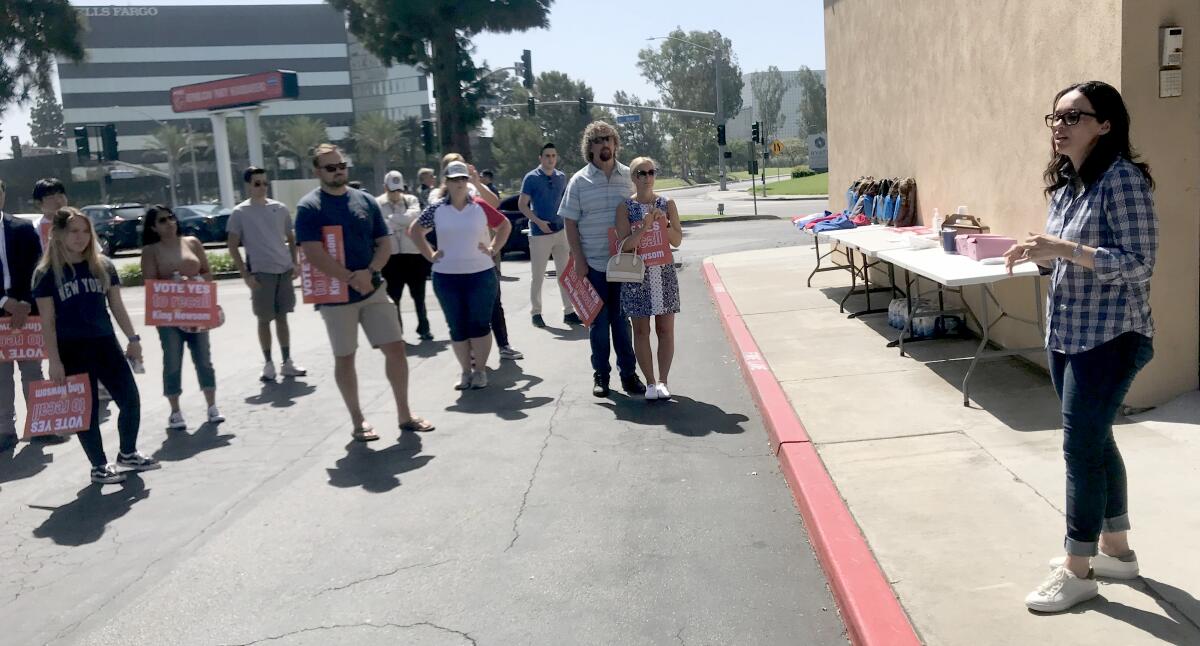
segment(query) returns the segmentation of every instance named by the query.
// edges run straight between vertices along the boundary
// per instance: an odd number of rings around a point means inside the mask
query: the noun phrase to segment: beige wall
[[[1200,167],[1200,55],[1190,55],[1183,99],[1157,99],[1157,25],[1175,22],[1185,27],[1185,51],[1200,52],[1200,4],[1193,0],[1128,0],[1128,12],[1121,0],[1025,0],[966,2],[947,0],[825,0],[825,18],[831,182],[830,192],[835,206],[853,178],[863,174],[914,176],[918,181],[918,205],[924,222],[935,206],[944,214],[964,203],[996,232],[1016,236],[1043,229],[1046,212],[1041,173],[1049,159],[1049,133],[1042,120],[1058,90],[1072,82],[1100,79],[1122,88],[1134,117],[1134,143],[1153,167],[1160,186],[1156,196],[1164,237],[1154,284],[1154,307],[1159,330],[1158,357],[1139,379],[1127,402],[1134,405],[1157,404],[1198,385],[1197,319],[1200,270],[1200,198],[1196,190]],[[1000,285],[999,297],[1014,315],[1033,316],[1032,290],[1021,280]],[[1026,326],[1002,322],[995,335],[1005,346],[1036,344],[1038,335]],[[968,299],[978,304],[978,293],[968,293]]]

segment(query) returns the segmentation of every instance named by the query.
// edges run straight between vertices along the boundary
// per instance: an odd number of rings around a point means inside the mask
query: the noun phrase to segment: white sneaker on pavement
[[[647,401],[651,401],[659,399],[659,393],[657,387],[652,383],[647,385],[644,393],[644,399]]]
[[[1091,567],[1096,577],[1124,580],[1129,580],[1137,578],[1140,572],[1135,552],[1131,550],[1128,555],[1121,557],[1110,556],[1100,552],[1091,559]],[[1066,556],[1059,556],[1049,561],[1049,568],[1053,569],[1065,566]]]
[[[290,358],[282,363],[280,374],[284,377],[299,377],[307,375],[307,371],[305,368],[297,366]]]
[[[172,430],[182,430],[188,428],[181,412],[172,412],[169,417],[167,429]]]
[[[488,385],[488,381],[486,372],[486,368],[484,369],[475,371],[471,374],[470,381],[470,387],[473,389],[480,389],[484,388]]]
[[[209,423],[220,423],[225,421],[225,417],[220,413],[218,408],[216,405],[208,406],[207,414]]]
[[[501,359],[520,360],[524,358],[524,355],[510,345],[499,348],[499,355]]]
[[[454,390],[467,390],[471,388],[471,381],[472,375],[471,371],[463,371],[459,380],[454,385]]]
[[[272,361],[266,361],[260,379],[262,382],[275,381],[276,377],[276,371]]]
[[[659,398],[666,400],[670,399],[672,396],[668,389],[666,382],[659,382],[656,386]]]
[[[1031,610],[1050,613],[1061,612],[1098,595],[1098,586],[1093,572],[1089,572],[1088,578],[1079,578],[1065,567],[1058,567],[1052,571],[1044,581],[1032,592],[1025,599],[1026,606]]]

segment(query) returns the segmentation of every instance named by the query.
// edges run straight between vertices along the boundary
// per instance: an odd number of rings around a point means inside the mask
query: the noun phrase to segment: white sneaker
[[[454,384],[454,390],[467,390],[471,388],[472,375],[471,371],[464,371],[461,376],[459,381]]]
[[[276,371],[272,361],[266,361],[261,375],[260,380],[264,382],[275,381],[276,377]]]
[[[1098,595],[1098,587],[1092,572],[1084,579],[1078,578],[1065,567],[1058,567],[1032,592],[1025,599],[1026,606],[1032,610],[1040,612],[1061,612]]]
[[[218,408],[216,405],[208,406],[207,414],[209,423],[220,423],[225,421],[225,417],[220,413]]]
[[[1131,550],[1126,557],[1116,557],[1107,555],[1101,552],[1091,559],[1091,566],[1096,577],[1125,580],[1136,579],[1139,575],[1140,571],[1135,552]],[[1066,556],[1059,556],[1049,561],[1049,568],[1053,569],[1065,566]]]
[[[299,377],[307,375],[307,371],[305,368],[297,366],[291,359],[287,359],[281,366],[280,374],[284,377]]]
[[[669,399],[673,396],[670,393],[665,382],[659,382],[656,386],[659,398],[664,400]]]
[[[486,369],[474,371],[470,377],[470,387],[473,389],[481,389],[487,387],[488,383],[486,368]]]
[[[167,427],[168,430],[182,430],[188,428],[181,412],[174,412],[170,414]]]
[[[644,399],[647,401],[651,401],[659,399],[659,393],[657,387],[652,383],[646,386],[644,394]]]
[[[498,354],[501,359],[520,360],[524,358],[523,352],[522,353],[511,346],[504,346],[499,348]]]

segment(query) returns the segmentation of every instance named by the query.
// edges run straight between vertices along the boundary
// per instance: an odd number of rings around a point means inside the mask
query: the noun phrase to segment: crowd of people
[[[311,162],[320,186],[300,199],[293,218],[286,205],[270,198],[267,171],[252,166],[242,174],[248,198],[233,209],[227,225],[230,259],[247,286],[264,361],[262,381],[307,375],[291,356],[288,316],[294,312],[302,258],[315,271],[347,287],[345,302],[317,304],[334,361],[334,377],[351,422],[352,439],[368,443],[381,437],[361,410],[356,363],[360,328],[373,348],[382,352],[401,432],[432,432],[434,424],[413,414],[408,401],[408,365],[400,311],[406,287],[418,320],[416,332],[422,342],[434,339],[424,295],[429,279],[448,326],[451,346],[462,373],[452,386],[462,391],[486,388],[493,338],[501,361],[524,359],[510,343],[500,288],[500,254],[510,235],[522,235],[499,209],[499,193],[489,172],[480,173],[457,152],[444,155],[439,173],[427,168],[418,171],[418,188],[410,191],[400,171],[388,171],[378,196],[348,180],[348,163],[338,146],[323,143],[314,150]],[[640,282],[610,282],[605,271],[611,255],[637,252],[647,232],[664,232],[672,247],[681,244],[682,232],[674,202],[654,193],[655,160],[639,156],[629,167],[616,160],[621,145],[615,128],[601,121],[586,127],[580,146],[589,163],[570,178],[557,169],[557,148],[549,141],[541,148],[537,167],[523,177],[518,207],[529,221],[531,267],[531,325],[543,329],[542,294],[547,264],[553,258],[558,277],[565,273],[573,255],[575,275],[595,289],[602,304],[589,326],[594,396],[609,395],[610,354],[615,350],[622,389],[649,400],[669,399],[668,376],[674,351],[673,321],[680,308],[678,281],[672,264],[649,266]],[[123,482],[127,472],[160,469],[159,462],[136,448],[142,419],[140,395],[134,373],[144,370],[141,338],[122,301],[118,274],[112,260],[102,255],[91,219],[71,206],[61,181],[49,178],[37,182],[32,196],[44,217],[36,224],[3,212],[0,237],[1,309],[12,329],[23,328],[29,316],[40,316],[49,380],[62,384],[69,376],[86,374],[90,385],[91,424],[77,434],[90,464],[91,482],[105,484]],[[169,402],[168,432],[188,428],[181,405],[184,350],[188,351],[205,401],[207,423],[221,424],[209,326],[159,325],[163,394]],[[142,224],[141,271],[145,281],[211,281],[212,271],[202,241],[183,233],[171,208],[155,204],[147,209]],[[0,361],[0,450],[10,450],[17,442],[14,375],[18,368],[27,397],[30,385],[44,379],[41,360]],[[100,406],[106,398],[118,406],[119,451],[110,463],[100,435]],[[584,322],[560,282],[563,323],[578,326]],[[341,254],[331,254],[324,240],[329,227],[340,228]],[[37,434],[31,442],[66,442],[69,435]],[[657,355],[651,350],[651,321],[658,341]],[[276,370],[273,342],[277,340],[281,359]],[[122,348],[113,321],[128,341]],[[0,209],[5,201],[4,184],[0,180]]]

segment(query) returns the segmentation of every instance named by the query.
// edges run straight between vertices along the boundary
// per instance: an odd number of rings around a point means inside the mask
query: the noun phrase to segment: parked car
[[[193,204],[180,206],[174,209],[178,221],[180,235],[192,235],[205,243],[215,243],[224,242],[228,239],[227,228],[228,219],[231,211],[214,204]]]
[[[132,203],[97,205],[84,206],[81,210],[92,222],[103,254],[110,256],[119,250],[138,249],[141,245],[142,221],[147,209],[144,204]]]
[[[528,219],[518,209],[519,193],[500,200],[499,210],[508,218],[512,226],[512,231],[501,253],[519,252],[529,256]]]

